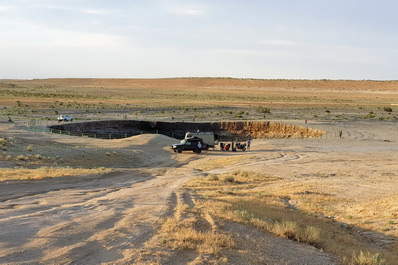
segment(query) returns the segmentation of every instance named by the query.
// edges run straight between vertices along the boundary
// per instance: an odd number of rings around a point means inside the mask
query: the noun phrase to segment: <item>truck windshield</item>
[[[186,142],[185,138],[184,140],[181,141],[181,144],[185,144]]]

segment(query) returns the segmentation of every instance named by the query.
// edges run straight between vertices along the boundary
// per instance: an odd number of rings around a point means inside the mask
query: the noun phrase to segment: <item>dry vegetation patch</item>
[[[63,112],[74,113],[74,120],[98,118],[103,117],[106,112],[112,112],[113,118],[122,114],[141,118],[149,116],[154,117],[172,116],[181,119],[191,119],[195,117],[199,119],[227,120],[268,119],[285,119],[292,117],[303,119],[335,119],[340,120],[348,117],[362,119],[383,119],[397,120],[396,114],[397,108],[390,105],[398,102],[398,81],[383,82],[373,81],[329,80],[265,80],[221,78],[172,78],[170,79],[56,79],[34,80],[0,80],[0,105],[5,107],[0,110],[0,115],[21,115],[33,117],[41,116],[42,119],[55,119],[57,115]],[[266,113],[258,113],[259,108],[272,110]]]
[[[227,248],[229,249],[234,247],[234,242],[231,236],[218,230],[214,221],[205,208],[194,205],[191,206],[187,204],[180,198],[172,216],[166,219],[159,232],[163,244],[174,250],[193,250],[200,254],[213,255],[219,256],[216,259],[220,259],[219,255],[220,249]]]
[[[230,165],[235,165],[240,162],[244,163],[246,161],[250,159],[254,159],[257,157],[254,155],[244,154],[242,155],[238,154],[236,155],[218,158],[211,158],[204,161],[202,160],[196,163],[193,164],[194,168],[205,171]]]
[[[15,180],[36,180],[48,178],[53,178],[70,176],[89,175],[95,175],[108,173],[112,170],[101,167],[92,169],[76,168],[65,168],[45,167],[41,167],[36,169],[18,168],[0,168],[0,181]]]
[[[354,227],[340,223],[302,209],[297,209],[286,201],[286,197],[273,192],[273,183],[282,182],[280,178],[252,172],[240,171],[235,171],[227,174],[196,178],[188,182],[186,186],[203,197],[200,205],[205,208],[213,215],[226,220],[247,224],[296,241],[310,244],[335,255],[345,264],[387,264],[397,264],[398,256],[397,246],[392,246],[388,249],[383,249],[365,240],[356,233]],[[325,199],[324,195],[315,193],[315,199],[311,203],[318,203]]]

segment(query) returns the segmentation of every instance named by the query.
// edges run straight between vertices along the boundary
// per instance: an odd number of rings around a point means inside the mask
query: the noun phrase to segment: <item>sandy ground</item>
[[[207,264],[208,259],[193,251],[172,251],[157,243],[157,231],[160,223],[176,206],[178,198],[182,198],[189,204],[195,203],[195,198],[182,188],[183,183],[193,177],[239,169],[251,170],[279,176],[285,180],[273,185],[280,190],[286,189],[288,205],[301,208],[297,186],[302,185],[304,194],[311,186],[319,192],[333,197],[330,218],[367,228],[368,232],[358,228],[364,237],[383,248],[398,239],[398,220],[396,204],[396,191],[398,187],[398,144],[397,122],[368,122],[350,122],[334,124],[343,130],[343,138],[292,140],[254,140],[250,151],[246,152],[252,159],[206,171],[196,169],[199,162],[205,164],[208,160],[238,155],[243,153],[211,151],[198,155],[190,153],[175,154],[166,147],[176,140],[160,135],[144,135],[118,140],[104,140],[29,132],[22,126],[4,123],[0,124],[0,137],[12,138],[17,143],[34,143],[40,151],[49,154],[50,150],[40,146],[42,141],[54,146],[56,159],[48,162],[60,165],[92,165],[113,164],[114,171],[102,176],[82,176],[30,181],[0,181],[0,264]],[[240,225],[227,223],[223,229],[230,231],[241,244],[226,253],[231,264],[337,264],[337,260],[313,247],[283,239]],[[1,159],[0,167],[23,166],[36,166],[19,161]],[[392,219],[386,228],[386,218]],[[11,146],[7,152],[14,151]]]

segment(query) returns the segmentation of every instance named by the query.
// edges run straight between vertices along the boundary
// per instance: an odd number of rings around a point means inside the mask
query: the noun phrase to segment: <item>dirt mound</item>
[[[321,137],[324,133],[323,131],[316,129],[308,128],[301,126],[286,124],[271,122],[247,121],[249,122],[224,122],[220,123],[221,129],[235,135],[243,136],[245,138],[291,138],[289,137],[298,138],[302,138]]]

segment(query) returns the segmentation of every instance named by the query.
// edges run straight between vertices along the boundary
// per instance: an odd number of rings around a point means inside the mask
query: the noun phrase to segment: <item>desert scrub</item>
[[[223,182],[229,183],[227,182],[232,183],[235,181],[235,180],[233,176],[224,176],[223,178]]]
[[[371,119],[376,117],[372,111],[370,112],[365,116],[363,116],[363,119]]]
[[[352,258],[351,265],[386,265],[388,264],[385,259],[381,257],[379,253],[373,254],[369,252],[363,253],[365,252],[361,251],[357,254],[353,253]]]
[[[271,112],[269,108],[265,107],[258,107],[256,110],[256,112],[264,114],[270,114]]]
[[[208,178],[209,180],[214,181],[219,181],[219,177],[216,175],[210,175]]]
[[[107,173],[111,171],[111,169],[107,169],[102,167],[98,168],[89,169],[77,168],[73,168],[65,167],[67,168],[45,167],[35,168],[37,169],[17,168],[0,168],[0,181],[11,180],[33,180],[49,178],[64,177],[72,176],[89,175],[99,175]]]
[[[396,264],[397,256],[396,247],[392,247],[391,250],[381,250],[377,246],[364,243],[362,238],[346,227],[303,209],[291,208],[283,194],[287,192],[292,196],[291,189],[296,190],[295,186],[281,191],[275,190],[275,186],[270,184],[283,183],[283,179],[254,172],[246,171],[234,171],[226,174],[209,176],[191,179],[184,186],[206,199],[197,201],[198,207],[204,208],[214,217],[248,225],[296,241],[312,245],[336,256],[343,264]],[[298,193],[314,201],[332,199],[328,195],[303,191]],[[224,177],[233,176],[234,182],[224,182]],[[354,257],[352,253],[357,253]],[[305,189],[310,188],[306,185]]]
[[[29,156],[22,155],[18,155],[16,158],[16,160],[22,161],[26,161],[29,160]]]
[[[4,151],[8,151],[6,150],[10,147],[13,147],[14,146],[14,142],[12,137],[10,138],[8,138],[0,137],[0,149]]]
[[[391,113],[393,111],[391,107],[384,107],[384,111],[387,112]]]

